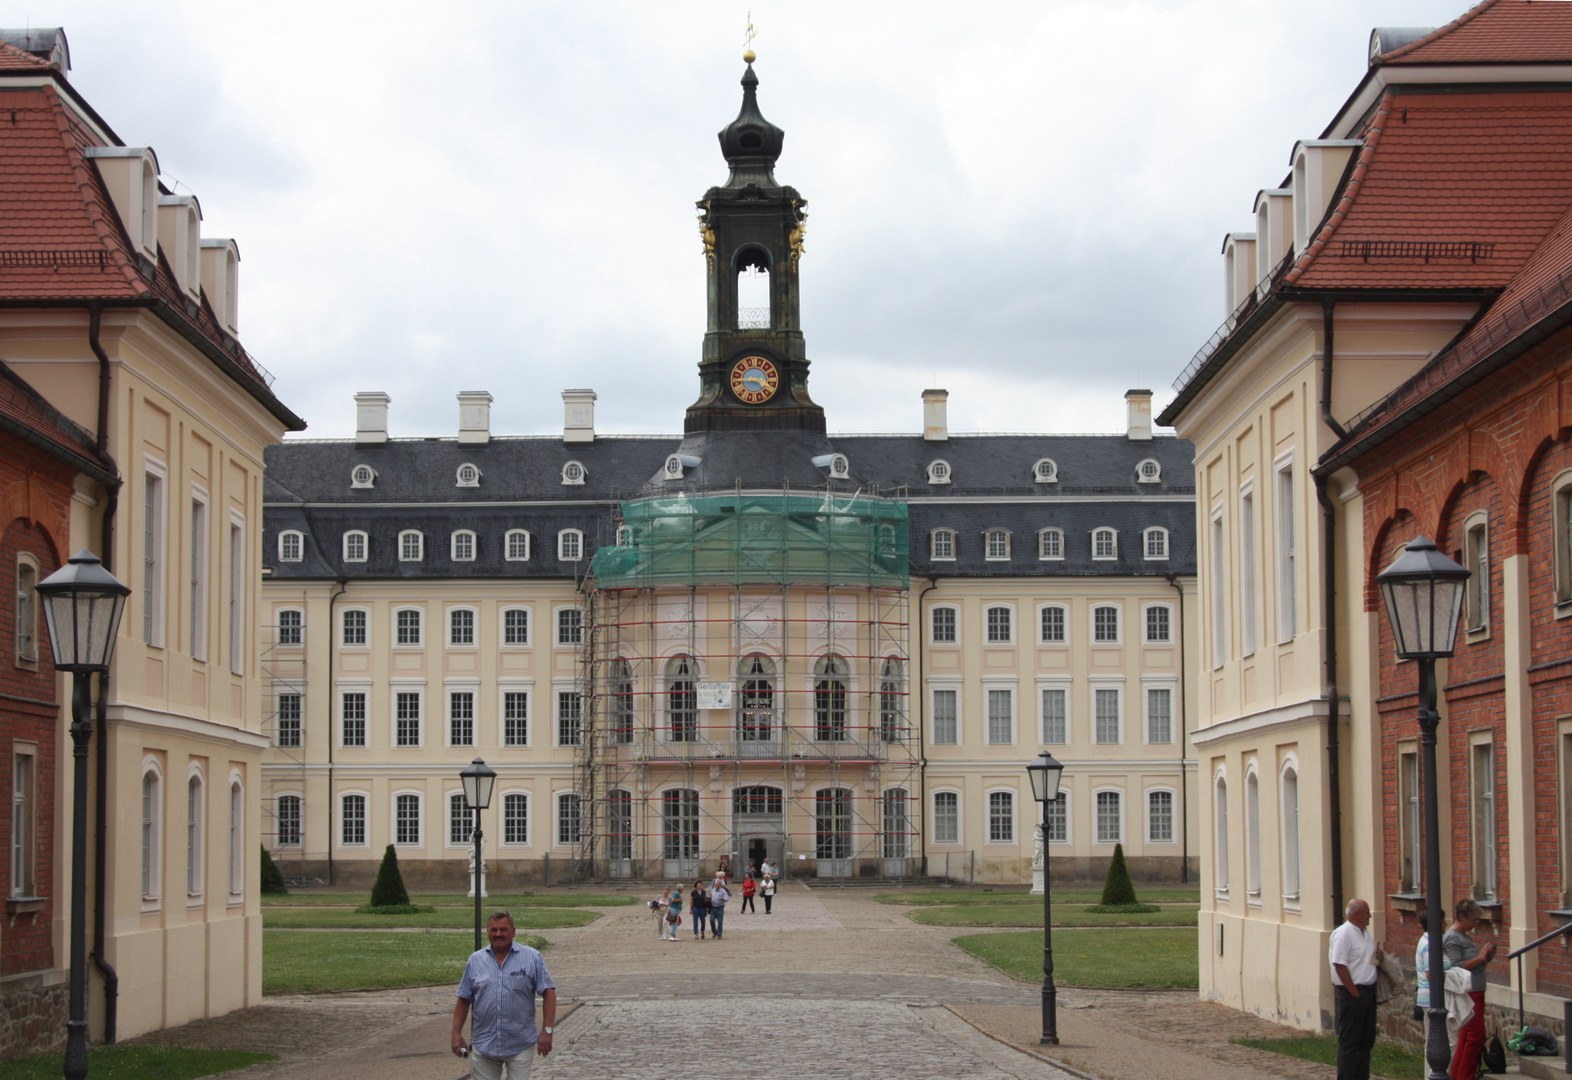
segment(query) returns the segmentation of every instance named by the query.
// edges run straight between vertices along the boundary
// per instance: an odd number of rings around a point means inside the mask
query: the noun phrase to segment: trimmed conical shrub
[[[272,859],[265,845],[260,847],[260,891],[264,894],[286,894],[287,890],[281,872]]]
[[[1101,905],[1118,905],[1139,903],[1128,872],[1122,844],[1116,844],[1102,894]]]
[[[411,902],[400,872],[394,846],[390,843],[386,849],[372,892],[370,903],[374,907],[384,907],[396,905],[407,905]]]

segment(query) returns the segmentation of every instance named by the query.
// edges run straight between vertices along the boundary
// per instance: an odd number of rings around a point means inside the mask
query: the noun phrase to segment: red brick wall
[[[19,662],[16,638],[16,598],[18,552],[30,553],[37,562],[40,580],[61,565],[68,536],[73,474],[70,469],[9,435],[0,434],[0,583],[4,598],[0,605],[0,791],[7,803],[0,817],[5,823],[4,858],[0,860],[0,896],[11,897],[11,797],[16,746],[20,742],[35,745],[36,832],[34,894],[50,899],[41,911],[9,911],[0,938],[0,976],[56,966],[51,939],[52,908],[66,899],[58,894],[54,873],[56,775],[61,755],[56,741],[59,718],[57,683],[45,621],[39,615],[38,661],[34,664]],[[68,747],[63,760],[71,760]]]

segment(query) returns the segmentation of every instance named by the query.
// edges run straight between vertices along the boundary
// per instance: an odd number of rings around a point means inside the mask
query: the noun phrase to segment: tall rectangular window
[[[582,695],[576,691],[557,691],[558,746],[579,746],[582,739]]]
[[[368,622],[367,611],[352,609],[342,612],[342,645],[347,646],[365,646],[368,642]]]
[[[15,634],[16,656],[19,661],[31,662],[38,660],[38,605],[36,587],[38,575],[36,566],[25,560],[18,552],[16,581]]]
[[[1294,489],[1291,463],[1281,467],[1276,474],[1277,564],[1277,633],[1279,643],[1292,640],[1296,632],[1297,618],[1295,561],[1296,557]]]
[[[475,742],[475,694],[471,691],[452,691],[448,696],[449,712],[449,734],[450,744],[454,746],[473,746]]]
[[[932,692],[933,696],[933,740],[936,745],[958,745],[958,691],[951,689],[937,689]]]
[[[937,560],[951,560],[955,559],[954,548],[954,533],[947,529],[934,530],[931,536],[931,558]]]
[[[163,645],[164,601],[165,582],[164,577],[165,559],[164,482],[162,477],[150,472],[145,474],[143,531],[143,578],[142,587],[144,642],[157,646]]]
[[[203,831],[205,821],[204,790],[200,776],[193,776],[188,779],[187,822],[187,892],[189,897],[200,897],[204,892],[204,881],[205,877]]]
[[[558,810],[558,828],[557,843],[561,846],[572,846],[580,843],[582,832],[582,806],[581,797],[575,793],[562,793],[557,796]]]
[[[366,844],[366,800],[363,794],[344,794],[341,801],[341,844],[348,846],[357,846]]]
[[[297,646],[303,644],[303,613],[296,609],[286,609],[277,612],[276,645]]]
[[[957,613],[954,607],[936,607],[931,611],[932,640],[936,643],[953,643],[957,641]]]
[[[244,796],[241,784],[234,782],[230,788],[229,858],[229,884],[230,904],[235,903],[244,895],[244,869],[248,846],[245,841]]]
[[[300,747],[302,732],[302,694],[295,692],[284,692],[277,695],[276,744],[281,747]]]
[[[1009,643],[1013,640],[1012,621],[1012,611],[1009,607],[1001,606],[990,606],[986,613],[986,622],[987,642],[992,643]]]
[[[460,846],[468,844],[472,838],[474,813],[469,809],[464,793],[460,791],[449,794],[449,833],[448,842],[450,846]]]
[[[301,845],[302,835],[302,800],[299,795],[287,794],[278,797],[276,803],[276,842],[279,847],[294,847]]]
[[[528,691],[506,691],[503,695],[503,745],[510,747],[523,747],[528,745]]]
[[[1067,689],[1062,687],[1051,687],[1041,689],[1042,742],[1046,744],[1063,744],[1068,743]]]
[[[1054,799],[1046,804],[1045,842],[1062,844],[1069,842],[1067,794],[1061,790]]]
[[[1065,608],[1058,606],[1045,606],[1040,613],[1040,639],[1042,643],[1056,644],[1065,642],[1066,638]]]
[[[399,794],[395,801],[395,843],[403,845],[420,845],[421,839],[420,796],[413,794]]]
[[[524,845],[528,843],[528,795],[521,793],[509,793],[503,796],[503,844]]]
[[[1210,567],[1211,575],[1210,604],[1212,665],[1214,669],[1221,667],[1225,660],[1226,638],[1226,566],[1225,535],[1221,516],[1212,518],[1210,532]]]
[[[475,611],[465,608],[456,608],[449,611],[449,645],[458,647],[473,646],[475,642]]]
[[[1094,741],[1099,744],[1115,744],[1120,742],[1120,691],[1116,688],[1096,688],[1094,692]]]
[[[1014,794],[1010,792],[996,792],[988,793],[988,839],[990,843],[1008,843],[1014,841]]]
[[[1241,655],[1252,656],[1256,650],[1256,578],[1255,523],[1253,489],[1242,494],[1240,501],[1240,550],[1238,576],[1240,585],[1241,623]]]
[[[562,608],[557,611],[557,645],[580,645],[583,640],[583,610],[578,608]]]
[[[161,874],[160,827],[162,819],[161,810],[161,783],[157,773],[150,769],[144,773],[142,781],[141,846],[141,895],[144,900],[155,900],[161,895]]]
[[[420,745],[421,737],[421,693],[412,691],[400,691],[395,694],[395,745],[401,747],[415,747]]]
[[[199,499],[192,499],[191,507],[190,598],[190,652],[193,659],[207,660],[207,589],[208,567],[207,537],[208,533],[207,503]]]
[[[362,691],[346,691],[341,696],[341,744],[346,747],[362,747],[366,746],[367,724],[367,694]]]
[[[1147,718],[1147,742],[1157,744],[1171,743],[1173,739],[1172,715],[1173,711],[1173,689],[1168,687],[1148,687],[1146,692]]]
[[[1120,640],[1119,617],[1119,608],[1111,605],[1100,605],[1093,608],[1094,641],[1098,643],[1116,643]]]
[[[1148,843],[1171,843],[1174,839],[1174,797],[1171,791],[1150,791],[1148,795]]]
[[[1165,605],[1152,605],[1145,610],[1145,641],[1150,644],[1172,643],[1171,621],[1171,609]]]
[[[229,546],[228,632],[229,640],[229,660],[231,672],[235,674],[244,674],[245,632],[245,583],[246,565],[243,530],[240,524],[232,522],[230,527]]]
[[[1418,894],[1423,890],[1422,819],[1422,795],[1418,753],[1411,751],[1398,753],[1398,794],[1400,869],[1400,890],[1405,893]]]
[[[396,614],[396,644],[402,646],[419,646],[422,641],[422,612],[418,609],[401,609]]]
[[[1115,791],[1102,791],[1095,794],[1095,821],[1096,843],[1106,845],[1122,842],[1122,794]]]
[[[10,890],[12,897],[34,896],[36,864],[36,793],[34,771],[34,757],[30,754],[15,754],[13,758],[13,791],[11,825],[11,849]]]
[[[1482,742],[1471,747],[1472,829],[1472,870],[1474,898],[1493,902],[1497,898],[1499,869],[1498,846],[1498,828],[1494,745]]]
[[[503,612],[503,644],[509,646],[527,646],[529,642],[529,613],[527,609],[511,608]]]
[[[958,794],[954,792],[937,792],[934,796],[934,842],[940,844],[959,844],[959,823]]]
[[[367,533],[359,531],[345,532],[342,539],[343,559],[347,562],[363,562],[367,560]]]
[[[988,743],[995,745],[1007,745],[1013,742],[1013,691],[1009,689],[989,689],[987,693],[988,715]]]
[[[1465,537],[1464,565],[1472,574],[1465,585],[1465,624],[1467,631],[1475,633],[1489,628],[1491,588],[1491,571],[1489,549],[1488,522],[1482,521],[1468,527]]]

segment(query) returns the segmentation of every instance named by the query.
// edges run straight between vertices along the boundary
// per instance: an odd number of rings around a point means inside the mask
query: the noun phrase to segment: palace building
[[[834,436],[813,397],[798,298],[807,200],[774,176],[785,134],[761,115],[750,55],[740,113],[718,136],[730,175],[697,203],[709,289],[697,394],[677,435],[597,434],[594,390],[565,390],[561,437],[493,436],[488,392],[461,392],[455,438],[391,438],[387,394],[360,393],[355,438],[291,441],[268,450],[265,501],[266,843],[292,879],[368,883],[388,843],[413,881],[452,884],[465,876],[473,837],[458,774],[477,755],[500,774],[482,843],[494,887],[549,878],[686,877],[773,858],[790,874],[834,878],[931,874],[1011,883],[1030,879],[1038,814],[1023,768],[1045,746],[1067,764],[1060,802],[1049,808],[1046,843],[1061,876],[1097,876],[1121,842],[1138,877],[1187,880],[1196,861],[1186,734],[1194,693],[1183,640],[1196,615],[1194,484],[1189,443],[1152,432],[1149,391],[1130,391],[1128,431],[1110,435],[954,435],[947,428],[945,391],[925,391],[920,433]]]

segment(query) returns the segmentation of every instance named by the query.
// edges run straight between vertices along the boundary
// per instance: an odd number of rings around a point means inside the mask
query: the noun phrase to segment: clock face
[[[731,370],[730,381],[731,389],[737,398],[747,404],[761,404],[773,397],[779,387],[779,373],[774,364],[766,358],[754,356],[744,358],[736,362]]]

